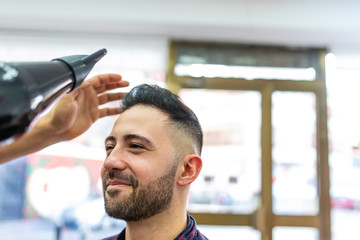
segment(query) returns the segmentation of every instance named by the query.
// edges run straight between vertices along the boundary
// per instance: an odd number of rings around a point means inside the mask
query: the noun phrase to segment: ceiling
[[[252,43],[294,46],[325,47],[334,51],[360,51],[360,1],[354,1],[318,0],[314,1],[302,0],[260,0],[184,0],[180,1],[162,0],[149,1],[145,0],[108,0],[102,1],[86,0],[69,1],[29,0],[25,1],[13,0],[1,0],[0,17],[0,32],[19,31],[25,32],[48,31],[59,31],[85,33],[116,34],[157,36],[167,38]]]

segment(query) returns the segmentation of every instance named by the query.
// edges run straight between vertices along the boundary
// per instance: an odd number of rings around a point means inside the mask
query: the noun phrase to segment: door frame
[[[261,203],[259,208],[250,214],[191,213],[199,224],[213,225],[250,226],[260,231],[262,240],[273,240],[272,236],[273,228],[279,226],[304,227],[309,227],[318,229],[319,233],[319,240],[331,240],[331,218],[330,213],[331,209],[330,192],[329,194],[330,185],[328,155],[328,144],[327,111],[325,77],[325,56],[327,52],[325,49],[310,49],[313,58],[316,51],[314,65],[316,71],[316,79],[313,81],[269,80],[261,79],[250,80],[235,78],[197,78],[186,76],[175,76],[174,71],[177,59],[177,51],[179,47],[192,45],[201,47],[222,46],[218,43],[211,43],[172,41],[170,44],[167,76],[166,83],[169,90],[177,94],[182,88],[221,90],[242,90],[257,91],[261,93],[262,102],[261,107],[262,116],[261,125]],[[316,135],[317,157],[317,180],[319,200],[319,210],[317,215],[277,215],[273,213],[272,198],[272,101],[272,94],[276,91],[311,92],[316,96]],[[283,51],[288,48],[276,47]],[[266,49],[266,46],[261,46],[262,49]],[[250,46],[255,49],[257,46]],[[225,48],[228,44],[223,44]],[[234,43],[230,45],[234,48]],[[301,50],[306,52],[306,48]]]

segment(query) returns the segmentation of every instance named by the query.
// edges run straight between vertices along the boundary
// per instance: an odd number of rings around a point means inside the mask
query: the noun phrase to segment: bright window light
[[[175,75],[180,76],[202,77],[213,78],[217,77],[226,78],[241,78],[249,80],[258,79],[267,79],[290,80],[295,80],[312,81],[316,79],[316,72],[314,68],[296,68],[274,67],[265,67],[233,66],[213,64],[176,64],[174,71]]]

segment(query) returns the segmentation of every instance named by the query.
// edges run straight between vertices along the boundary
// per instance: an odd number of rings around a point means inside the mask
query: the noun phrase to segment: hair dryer
[[[0,62],[0,141],[25,132],[27,128],[35,116],[56,100],[60,96],[64,93],[72,91],[82,83],[97,62],[107,53],[106,49],[102,49],[90,55],[73,55],[54,59],[47,62],[13,62],[15,63]]]

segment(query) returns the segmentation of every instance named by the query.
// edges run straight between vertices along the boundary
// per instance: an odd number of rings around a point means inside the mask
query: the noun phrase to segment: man
[[[127,227],[118,235],[106,239],[146,240],[193,239],[208,239],[197,230],[195,220],[186,211],[187,197],[190,185],[198,176],[202,167],[202,161],[200,157],[202,145],[202,131],[198,120],[194,113],[180,101],[178,97],[167,90],[156,86],[141,85],[131,90],[122,100],[122,112],[116,121],[110,135],[105,139],[106,157],[101,172],[106,211],[110,217],[126,220]]]
[[[42,149],[55,143],[75,138],[83,133],[98,119],[103,117],[117,114],[120,112],[119,108],[98,108],[102,105],[108,102],[121,99],[126,93],[109,93],[107,91],[128,86],[129,82],[122,80],[120,75],[116,74],[106,74],[93,77],[91,80],[86,81],[77,89],[63,96],[50,111],[37,122],[34,127],[18,139],[10,144],[0,147],[0,164],[7,162],[11,160],[31,153]]]

